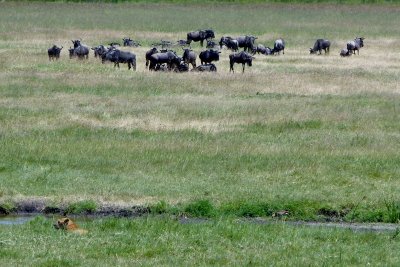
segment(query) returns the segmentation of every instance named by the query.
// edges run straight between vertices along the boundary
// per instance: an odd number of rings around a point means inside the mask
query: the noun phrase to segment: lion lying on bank
[[[84,229],[79,228],[79,226],[70,219],[68,218],[62,218],[56,221],[58,222],[53,226],[57,229],[61,229],[64,230],[78,234],[84,234],[88,233],[88,231]]]

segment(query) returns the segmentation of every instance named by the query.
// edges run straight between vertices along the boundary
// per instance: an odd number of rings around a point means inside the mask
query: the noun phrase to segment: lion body
[[[53,226],[57,229],[60,229],[79,234],[86,234],[88,231],[84,229],[79,228],[79,226],[69,218],[62,218],[56,221],[58,222]]]

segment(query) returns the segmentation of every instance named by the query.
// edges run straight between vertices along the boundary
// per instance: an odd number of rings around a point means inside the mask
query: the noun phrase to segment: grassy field
[[[198,224],[182,224],[175,220],[156,217],[137,219],[101,219],[81,224],[90,231],[85,237],[52,229],[51,221],[39,217],[24,226],[7,226],[6,232],[0,225],[0,266],[171,266],[367,266],[397,266],[400,261],[399,254],[400,244],[397,234],[390,233],[353,232],[349,230],[297,227],[278,224],[265,225],[244,223],[224,219]]]
[[[278,210],[289,209],[291,219],[319,219],[325,216],[351,221],[374,222],[398,222],[400,215],[400,134],[400,42],[399,5],[373,5],[351,6],[340,5],[258,4],[97,4],[0,2],[0,207],[11,210],[23,201],[44,201],[47,206],[62,206],[89,201],[94,208],[109,204],[125,207],[142,205],[174,214],[198,215],[215,218],[215,224],[182,226],[171,220],[107,220],[87,223],[91,236],[71,238],[51,230],[50,220],[38,219],[28,225],[2,228],[0,239],[0,256],[16,264],[25,264],[34,257],[34,264],[49,266],[65,264],[60,255],[74,266],[82,260],[93,266],[102,261],[109,265],[117,262],[129,266],[129,257],[134,255],[136,264],[187,265],[195,261],[200,265],[247,264],[263,265],[270,260],[273,264],[330,265],[366,265],[373,249],[372,263],[385,262],[389,265],[398,263],[398,239],[385,235],[335,230],[293,228],[289,226],[242,226],[220,216],[269,216]],[[144,55],[152,43],[164,39],[174,41],[185,38],[187,31],[212,27],[217,36],[251,34],[258,36],[257,42],[271,46],[276,38],[283,37],[288,44],[284,55],[269,57],[257,55],[251,67],[241,74],[239,65],[235,66],[236,74],[229,73],[228,51],[223,49],[216,74],[182,73],[151,73],[144,69]],[[127,49],[137,54],[138,67],[136,72],[129,71],[125,65],[115,70],[111,64],[102,64],[91,55],[88,61],[69,60],[67,51],[72,39],[80,38],[90,46],[117,41],[126,36],[141,42],[143,47]],[[357,56],[339,58],[339,50],[357,36],[365,37],[365,46]],[[317,38],[329,38],[332,43],[330,55],[309,55],[308,50]],[[65,46],[58,62],[48,62],[47,49],[54,44]],[[68,248],[75,241],[82,255],[66,256]],[[45,235],[33,247],[29,240],[43,231]],[[96,254],[103,239],[106,259]],[[103,232],[96,228],[97,222],[101,225],[116,224]],[[193,44],[194,51],[201,52],[200,44]],[[127,239],[137,241],[132,247],[126,244]],[[221,236],[227,235],[227,242],[218,243]],[[139,238],[131,231],[140,230]],[[37,247],[48,248],[39,253]],[[22,247],[26,255],[18,255]],[[163,228],[172,229],[163,235]],[[153,244],[155,236],[162,239]]]

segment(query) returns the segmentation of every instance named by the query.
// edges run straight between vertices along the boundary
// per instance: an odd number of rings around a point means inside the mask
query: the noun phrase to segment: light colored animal
[[[89,233],[88,232],[87,230],[81,228],[69,218],[65,218],[67,217],[57,220],[56,224],[54,224],[54,227],[57,229],[66,230],[66,231],[82,235],[85,234]]]
[[[363,42],[365,38],[363,37],[356,37],[353,41],[349,41],[347,44],[347,50],[352,51],[353,55],[357,49],[357,54],[359,54],[359,50],[364,46],[364,44]]]

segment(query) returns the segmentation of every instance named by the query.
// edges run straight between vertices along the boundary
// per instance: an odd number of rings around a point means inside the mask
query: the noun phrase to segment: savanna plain
[[[291,266],[372,265],[399,266],[400,232],[357,232],[346,229],[298,226],[276,222],[287,220],[399,223],[400,214],[400,24],[398,4],[367,5],[303,4],[198,4],[132,3],[112,4],[0,2],[0,212],[14,212],[23,203],[40,203],[47,207],[61,208],[73,214],[94,212],[104,207],[141,208],[150,211],[139,219],[102,217],[77,222],[90,233],[81,236],[55,230],[52,225],[58,215],[37,217],[24,225],[0,226],[0,266],[43,266],[222,265]],[[229,73],[229,51],[222,49],[217,73],[170,73],[150,72],[145,69],[145,53],[155,41],[185,39],[188,31],[211,27],[216,33],[217,40],[224,35],[236,36],[250,34],[258,37],[256,43],[272,46],[275,39],[282,38],[286,41],[285,53],[278,56],[255,55],[252,66],[241,73],[241,66],[235,65],[235,73]],[[138,69],[134,72],[123,65],[118,69],[111,64],[103,64],[91,54],[88,60],[69,59],[68,52],[72,39],[80,39],[89,46],[121,41],[127,36],[140,42],[142,47],[122,49],[136,53]],[[339,51],[358,35],[365,38],[360,54],[345,58],[339,57]],[[317,38],[328,38],[332,44],[328,55],[310,55],[309,50]],[[53,43],[63,47],[60,60],[52,62],[48,61],[47,50]],[[283,218],[272,217],[275,213],[285,209],[289,214]],[[203,50],[197,42],[191,46],[198,53]],[[274,223],[255,223],[259,217]],[[197,218],[184,224],[180,218]]]

